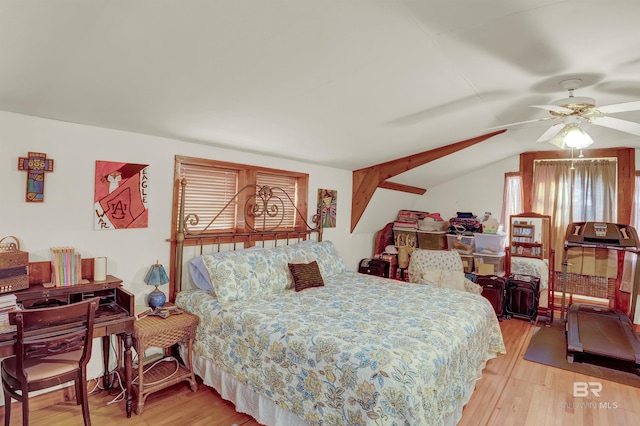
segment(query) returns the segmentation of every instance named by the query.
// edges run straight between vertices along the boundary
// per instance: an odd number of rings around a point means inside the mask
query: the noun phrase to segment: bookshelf
[[[549,259],[550,241],[549,237],[550,231],[550,217],[533,213],[523,213],[525,214],[511,216],[510,243],[510,256]]]

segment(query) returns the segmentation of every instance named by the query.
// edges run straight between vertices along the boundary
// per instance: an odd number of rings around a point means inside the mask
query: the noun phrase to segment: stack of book
[[[398,211],[397,219],[394,221],[393,228],[399,230],[419,230],[419,221],[429,216],[428,212],[417,211],[411,210],[403,210]],[[436,213],[435,215],[440,216]]]
[[[3,332],[10,328],[8,316],[8,312],[14,310],[18,307],[16,302],[17,298],[14,294],[5,294],[0,296],[0,332]]]
[[[413,231],[418,230],[418,221],[414,219],[408,218],[400,218],[396,220],[395,220],[393,224],[393,229],[398,230],[409,230],[407,231],[415,230]]]
[[[74,248],[70,247],[51,247],[52,259],[52,282],[56,287],[65,286],[69,286],[82,283],[82,268],[81,255],[75,252]]]

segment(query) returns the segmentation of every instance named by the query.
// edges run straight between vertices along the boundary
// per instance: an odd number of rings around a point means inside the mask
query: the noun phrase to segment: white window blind
[[[284,209],[284,213],[273,216],[266,215],[264,221],[262,217],[256,218],[255,223],[256,229],[261,230],[265,229],[268,230],[276,228],[281,229],[291,229],[295,228],[297,217],[297,213],[291,202],[292,201],[294,205],[298,206],[298,180],[296,177],[258,171],[256,177],[256,184],[261,187],[266,185],[272,188],[281,188],[284,192],[278,190],[274,191],[273,196],[282,198],[282,204],[274,198],[269,205],[275,205],[280,209]],[[289,194],[291,201],[287,199],[284,193]]]
[[[176,158],[177,182],[186,179],[184,215],[198,215],[199,221],[197,225],[186,224],[191,231],[215,232],[247,232],[251,229],[260,230],[287,230],[296,229],[296,224],[300,225],[306,213],[307,183],[309,175],[271,169],[263,169],[252,166],[187,157]],[[232,198],[247,184],[255,184],[259,187],[267,186],[280,189],[274,190],[272,199],[268,202],[267,209],[277,208],[277,214],[273,216],[263,214],[252,219],[248,217],[244,218],[244,213],[240,210],[248,207],[246,203],[258,202],[260,209],[264,208],[259,198],[252,200],[248,197],[251,192],[244,191],[238,199]],[[178,210],[181,193],[174,201],[174,208]],[[297,212],[295,206],[301,210],[302,218]]]
[[[232,230],[236,228],[237,216],[237,210],[235,201],[225,208],[225,206],[238,190],[238,171],[201,165],[186,164],[182,163],[180,167],[180,179],[185,178],[187,182],[185,190],[185,214],[197,214],[200,222],[195,226],[188,225],[190,230],[202,230],[219,214],[212,226],[206,231],[227,230]]]

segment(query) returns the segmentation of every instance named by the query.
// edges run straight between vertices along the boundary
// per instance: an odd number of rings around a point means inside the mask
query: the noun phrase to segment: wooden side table
[[[132,381],[132,392],[137,395],[137,414],[142,414],[144,403],[148,395],[154,392],[183,381],[188,381],[192,391],[197,391],[197,384],[192,366],[192,345],[199,319],[197,316],[185,312],[178,314],[173,314],[166,318],[162,318],[158,316],[148,316],[135,322],[133,336],[135,348],[138,354],[138,370]],[[173,359],[164,359],[145,366],[142,362],[145,350],[152,347],[163,348],[166,357],[168,347],[178,343],[186,343],[188,356],[184,365]]]

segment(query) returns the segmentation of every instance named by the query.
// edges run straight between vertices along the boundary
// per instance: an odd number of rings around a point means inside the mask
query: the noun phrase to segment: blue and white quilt
[[[200,316],[194,351],[229,373],[252,390],[269,398],[281,407],[295,413],[311,425],[438,425],[462,403],[466,402],[468,386],[481,376],[481,371],[487,360],[505,351],[501,330],[492,307],[482,296],[457,290],[405,283],[347,271],[326,275],[323,270],[324,286],[297,292],[287,288],[219,302],[213,291],[197,290],[182,291],[176,299],[177,305]]]

